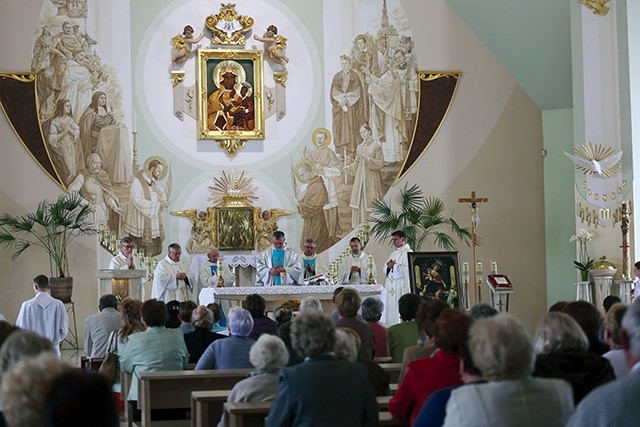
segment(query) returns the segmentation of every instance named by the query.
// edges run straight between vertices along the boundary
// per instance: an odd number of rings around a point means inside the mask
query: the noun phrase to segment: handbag
[[[117,330],[112,333],[111,339],[107,351],[107,355],[100,367],[98,371],[100,373],[107,379],[110,385],[113,385],[116,381],[120,367],[119,361],[119,357],[117,353]]]

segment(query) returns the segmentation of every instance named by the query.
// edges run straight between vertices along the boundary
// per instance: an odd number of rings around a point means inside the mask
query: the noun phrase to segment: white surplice
[[[188,300],[196,301],[192,295],[197,295],[198,290],[194,288],[197,286],[194,274],[192,273],[186,260],[182,259],[178,262],[172,260],[167,256],[159,262],[154,272],[152,292],[152,298],[156,298],[165,302],[176,300],[180,302]],[[181,272],[186,273],[191,287],[186,285],[185,280],[180,279],[176,279],[176,274]]]
[[[64,339],[68,332],[68,317],[63,302],[54,298],[47,292],[38,292],[35,297],[22,303],[16,322],[16,326],[33,332],[50,340],[52,343],[58,355],[60,355],[60,344]]]
[[[410,286],[408,266],[408,253],[412,251],[409,245],[405,244],[399,248],[395,248],[388,258],[383,267],[386,279],[385,282],[386,293],[385,310],[385,325],[388,327],[400,323],[398,300],[403,295],[411,292]],[[387,262],[392,259],[396,263],[392,269],[387,269]]]

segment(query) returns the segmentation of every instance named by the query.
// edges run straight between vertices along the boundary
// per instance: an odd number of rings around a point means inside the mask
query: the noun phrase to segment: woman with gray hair
[[[235,307],[230,310],[228,317],[228,322],[230,333],[230,337],[223,339],[219,339],[210,344],[198,361],[195,370],[215,369],[232,369],[253,368],[248,355],[250,350],[255,341],[248,337],[254,326],[254,322],[250,312],[241,308]]]
[[[302,362],[304,360],[296,353],[291,344],[291,327],[292,321],[289,321],[282,324],[278,329],[278,335],[283,341],[289,353],[289,360],[286,366],[293,366]],[[312,296],[308,296],[301,299],[299,310],[300,313],[311,311],[315,311],[322,312],[322,308],[320,300]]]
[[[285,366],[289,357],[287,350],[282,340],[275,336],[267,334],[262,334],[252,346],[249,355],[250,360],[256,371],[249,377],[237,383],[230,392],[227,402],[231,403],[242,402],[256,402],[271,401],[275,399],[276,394],[279,384],[278,374],[281,368]],[[224,427],[226,424],[226,418],[224,414],[217,427]]]
[[[374,335],[375,343],[375,358],[383,358],[390,357],[387,348],[387,328],[379,322],[384,309],[384,304],[378,297],[367,297],[362,301],[361,310],[363,319],[370,325]]]
[[[554,378],[563,379],[570,383],[573,390],[574,403],[576,404],[593,389],[615,379],[615,374],[611,365],[607,359],[588,351],[589,341],[579,324],[567,314],[555,312],[545,314],[540,320],[537,328],[534,347],[536,353],[535,368],[533,373],[534,377]]]
[[[228,338],[226,336],[210,331],[213,324],[213,315],[212,311],[201,305],[192,311],[191,322],[194,327],[194,331],[185,334],[184,338],[187,349],[189,353],[189,363],[197,363],[201,356],[212,343],[218,339]]]
[[[43,353],[48,353],[55,354],[51,341],[32,332],[27,330],[15,330],[9,335],[0,348],[0,383],[8,371],[18,362],[25,359],[31,359]]]
[[[488,382],[481,384],[469,384],[453,390],[447,406],[444,426],[485,426],[490,425],[495,427],[530,426],[561,427],[566,423],[574,407],[570,385],[563,380],[534,378],[530,376],[533,364],[533,343],[523,324],[513,316],[506,314],[500,314],[494,317],[478,320],[470,327],[469,348],[473,362]]]
[[[293,347],[301,356],[306,358],[304,362],[296,366],[284,368],[280,371],[279,386],[276,397],[267,418],[266,426],[302,425],[343,426],[378,426],[378,407],[372,390],[368,383],[365,368],[357,364],[339,360],[333,352],[336,339],[336,331],[334,323],[328,315],[312,310],[301,314],[293,320],[291,334]]]

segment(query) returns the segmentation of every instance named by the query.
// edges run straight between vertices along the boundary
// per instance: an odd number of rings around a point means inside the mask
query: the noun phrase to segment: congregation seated
[[[0,387],[0,402],[2,406],[4,418],[8,427],[41,427],[45,425],[44,408],[46,395],[54,379],[72,369],[69,364],[59,359],[54,350],[45,352],[34,358],[29,358],[18,361],[3,377]]]
[[[585,301],[580,300],[569,302],[562,310],[562,312],[572,317],[580,326],[586,335],[589,343],[588,350],[600,356],[609,351],[609,347],[598,338],[598,333],[601,321],[600,314],[594,306],[590,303]]]
[[[249,355],[251,363],[256,370],[247,378],[237,383],[231,391],[227,399],[227,403],[248,402],[257,402],[274,401],[279,384],[279,372],[281,368],[285,366],[289,358],[289,355],[282,340],[276,336],[268,334],[262,334],[252,346]],[[217,427],[226,427],[225,413],[223,416]]]
[[[389,411],[395,418],[408,420],[412,423],[425,402],[433,392],[442,388],[460,384],[459,366],[460,364],[459,345],[465,338],[472,319],[458,310],[446,309],[439,315],[434,328],[435,341],[437,349],[431,357],[414,361],[409,364],[407,372],[394,395],[389,402]]]
[[[280,373],[280,383],[276,397],[270,409],[266,423],[267,427],[277,427],[291,425],[312,425],[337,427],[378,426],[378,406],[372,390],[367,380],[364,366],[349,362],[338,360],[333,352],[336,338],[335,324],[330,317],[319,311],[309,310],[295,317],[291,326],[291,339],[293,347],[306,361],[295,366],[283,368]]]
[[[339,286],[334,289],[332,299],[333,304],[335,308],[334,309],[330,314],[330,316],[332,320],[337,321],[340,317],[340,315],[336,305],[336,299],[338,295],[345,287],[343,286]],[[365,322],[362,316],[359,312],[356,316],[356,319],[360,321]]]
[[[187,365],[189,357],[182,332],[178,329],[169,329],[165,327],[168,315],[164,302],[156,299],[151,299],[144,302],[141,308],[142,320],[146,327],[145,331],[130,335],[126,346],[120,355],[120,363],[122,371],[132,374],[131,385],[127,399],[132,405],[138,401],[138,393],[139,373],[144,372],[173,371],[184,369]],[[134,420],[140,417],[139,411],[133,416]]]
[[[286,304],[285,304],[276,308],[273,313],[274,318],[279,329],[282,325],[292,320],[294,315],[292,307]]]
[[[637,300],[628,307],[623,319],[620,334],[627,363],[631,367],[629,374],[619,379],[608,383],[595,389],[580,402],[567,424],[567,427],[598,426],[626,426],[637,425],[640,415],[640,405],[637,405],[637,399],[640,394],[640,305]]]
[[[180,302],[179,307],[178,314],[178,318],[180,321],[179,329],[185,334],[188,333],[193,332],[194,326],[192,323],[192,315],[197,306],[193,301],[188,300],[186,301]]]
[[[213,323],[213,313],[202,305],[193,310],[191,317],[191,322],[193,325],[194,331],[184,334],[184,338],[187,349],[189,353],[189,364],[196,364],[209,345],[218,339],[224,339],[228,337],[211,331],[211,327]]]
[[[621,302],[620,298],[614,295],[607,295],[603,300],[601,310],[602,320],[599,327],[599,331],[598,336],[599,340],[609,345],[606,340],[604,335],[605,331],[604,319],[612,306]]]
[[[588,339],[578,324],[570,317],[563,313],[548,313],[541,318],[534,339],[534,349],[536,354],[535,365],[533,375],[536,377],[565,379],[572,386],[574,403],[578,404],[583,397],[595,387],[615,379],[614,371],[609,362],[602,357],[588,351]]]
[[[359,355],[361,346],[361,342],[359,336],[353,329],[344,327],[338,327],[336,331],[336,341],[334,349],[336,355],[339,359],[358,363],[365,366],[367,370],[367,378],[376,396],[384,396],[389,392],[390,374],[386,371],[377,363],[363,358]]]
[[[398,302],[398,307],[401,323],[388,326],[387,341],[388,353],[392,358],[392,362],[397,363],[402,362],[405,349],[418,343],[419,333],[415,320],[418,309],[422,301],[421,297],[415,294],[406,294],[401,296]]]
[[[44,400],[44,418],[46,427],[67,427],[82,426],[103,427],[118,427],[120,422],[115,400],[111,392],[111,387],[103,376],[94,372],[87,372],[76,369],[72,369],[54,379],[50,386]]]
[[[255,341],[248,337],[254,326],[253,319],[249,311],[238,307],[235,307],[230,310],[228,317],[230,336],[224,339],[219,339],[210,344],[197,362],[195,370],[216,369],[234,369],[253,368],[249,356],[250,350]]]
[[[501,314],[494,317],[478,320],[471,327],[469,335],[469,348],[472,360],[488,383],[467,384],[452,391],[447,405],[444,426],[451,427],[491,426],[496,427],[531,426],[559,427],[564,425],[573,410],[572,390],[569,384],[563,380],[555,379],[531,378],[533,360],[533,343],[522,323],[509,314]]]
[[[121,324],[120,328],[110,334],[107,347],[107,353],[114,353],[121,357],[131,335],[140,332],[145,331],[146,327],[142,321],[142,301],[127,297],[122,300],[119,305],[119,309],[121,317]],[[115,381],[112,388],[120,413],[124,410],[124,399],[121,395],[121,378],[120,369],[117,369]]]
[[[436,321],[439,316],[445,309],[450,308],[448,304],[440,300],[436,299],[434,300],[422,301],[416,314],[416,323],[419,333],[417,344],[407,347],[404,352],[402,361],[403,365],[400,372],[399,381],[402,381],[406,373],[408,365],[411,361],[429,357],[432,355],[436,348],[434,336],[434,329]]]
[[[351,288],[345,288],[336,296],[336,304],[340,317],[335,323],[337,327],[345,327],[353,329],[359,336],[362,344],[360,348],[360,354],[363,359],[368,360],[372,360],[374,355],[375,347],[375,342],[372,328],[368,323],[355,319],[361,304],[361,298],[357,291]]]
[[[180,327],[181,322],[179,318],[179,310],[180,302],[176,300],[171,300],[166,303],[166,309],[168,316],[167,321],[165,325],[166,328],[175,329]]]
[[[389,356],[387,348],[387,328],[379,322],[381,318],[384,308],[384,303],[377,297],[368,297],[363,300],[361,307],[362,317],[371,327],[374,335],[375,343],[375,357],[380,358]]]
[[[626,304],[618,303],[610,307],[605,316],[604,323],[605,330],[604,335],[606,341],[609,346],[610,350],[602,356],[611,362],[616,378],[619,379],[629,374],[630,368],[625,357],[624,348],[621,337],[622,320],[628,308]]]
[[[291,342],[291,328],[292,320],[284,323],[278,328],[278,335],[283,341],[289,353],[289,360],[286,366],[292,366],[302,362],[303,358],[293,349]],[[299,307],[299,312],[302,313],[309,311],[318,311],[322,312],[321,302],[316,297],[308,296],[301,299]]]
[[[244,309],[249,311],[253,320],[253,328],[247,337],[255,341],[261,335],[265,333],[273,335],[277,335],[278,326],[277,323],[266,316],[266,302],[264,298],[257,294],[251,294],[246,297],[242,304]]]

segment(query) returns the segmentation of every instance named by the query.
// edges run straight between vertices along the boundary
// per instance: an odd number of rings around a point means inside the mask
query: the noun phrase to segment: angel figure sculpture
[[[198,211],[195,209],[188,209],[181,211],[174,211],[170,213],[173,215],[187,217],[192,223],[191,236],[186,246],[186,251],[192,254],[201,253],[206,253],[213,245],[214,230],[212,222],[210,221],[211,217],[207,211]]]
[[[171,61],[173,66],[182,65],[188,58],[188,57],[192,50],[192,46],[200,41],[204,36],[204,34],[200,34],[197,38],[194,38],[194,28],[190,25],[186,25],[184,28],[183,33],[175,36],[171,39],[173,49]]]
[[[284,36],[278,35],[278,28],[274,25],[269,25],[262,37],[254,34],[254,39],[263,43],[265,51],[271,59],[277,62],[282,66],[282,70],[286,71],[286,65],[289,61],[288,57],[285,55],[284,50],[287,45],[287,40]]]
[[[295,211],[276,208],[262,211],[259,218],[256,222],[256,248],[260,251],[264,250],[272,245],[271,234],[272,233],[278,230],[278,226],[277,222],[280,217],[294,214]]]

